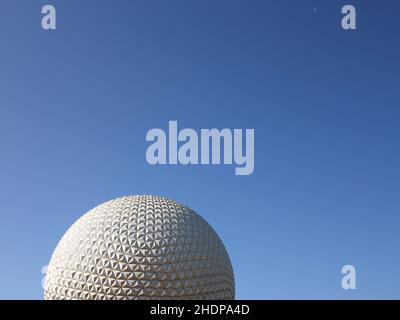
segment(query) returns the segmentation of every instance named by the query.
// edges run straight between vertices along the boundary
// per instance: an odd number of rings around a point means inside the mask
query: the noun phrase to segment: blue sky
[[[400,182],[400,118],[399,5],[397,1],[338,1],[318,0],[230,1],[220,0],[185,1],[71,0],[67,1],[5,0],[1,2],[0,21],[0,299],[42,299],[41,267],[47,264],[60,237],[77,218],[99,203],[126,194],[159,194],[183,202],[203,216],[216,229],[229,251],[236,276],[237,299],[317,299],[400,298],[399,204]],[[235,176],[233,166],[149,166],[145,160],[147,130],[158,127],[167,129],[169,120],[177,120],[180,128],[255,128],[255,170],[252,176]],[[341,29],[341,7],[349,2],[356,6],[358,30],[346,32]],[[41,6],[53,3],[57,9],[57,30],[48,32],[41,30]],[[357,270],[357,291],[341,290],[341,266],[353,264]]]

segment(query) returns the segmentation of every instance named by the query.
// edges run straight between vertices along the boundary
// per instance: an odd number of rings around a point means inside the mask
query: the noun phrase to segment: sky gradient
[[[227,247],[235,271],[237,299],[319,299],[400,298],[400,168],[400,88],[399,1],[260,0],[144,1],[62,0],[42,1],[5,0],[1,2],[0,23],[0,299],[43,299],[41,267],[48,263],[58,241],[70,225],[89,209],[112,198],[132,194],[158,194],[182,202],[203,216],[216,230]],[[234,166],[150,166],[146,161],[146,132],[153,128],[168,129],[168,120],[177,120],[180,128],[255,128],[255,172],[250,176],[234,176]],[[356,5],[358,30],[345,32],[341,27],[341,7],[349,3]],[[41,7],[49,2],[57,7],[57,31],[41,30]],[[348,263],[357,268],[357,291],[344,291],[341,287],[341,267]]]

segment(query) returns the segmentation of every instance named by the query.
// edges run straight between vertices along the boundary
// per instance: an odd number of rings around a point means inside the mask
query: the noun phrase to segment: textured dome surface
[[[223,244],[216,233],[208,223],[192,210],[174,201],[155,196],[128,196],[109,201],[96,207],[84,215],[70,227],[57,246],[50,261],[45,281],[45,299],[117,299],[121,300],[134,299],[208,299],[212,300],[233,299],[235,289],[233,272],[229,257]]]

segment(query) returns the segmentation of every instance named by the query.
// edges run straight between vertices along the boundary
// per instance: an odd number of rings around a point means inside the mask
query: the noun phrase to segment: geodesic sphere
[[[212,300],[227,299],[234,299],[235,288],[233,271],[227,251],[216,233],[208,223],[192,210],[174,201],[159,196],[126,196],[102,204],[91,210],[74,223],[61,239],[54,252],[47,270],[44,288],[45,299],[118,299],[122,300],[137,299],[191,299],[208,299]]]

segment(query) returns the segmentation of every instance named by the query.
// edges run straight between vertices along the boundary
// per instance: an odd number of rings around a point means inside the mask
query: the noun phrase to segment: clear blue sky
[[[231,257],[236,277],[237,298],[248,299],[295,298],[400,298],[400,168],[400,87],[399,2],[395,1],[261,0],[141,1],[5,0],[1,2],[0,19],[0,298],[42,299],[41,267],[47,264],[60,237],[77,218],[99,203],[126,194],[160,194],[187,204],[212,224],[226,245]],[[252,176],[236,177],[232,166],[149,166],[145,160],[146,132],[153,127],[167,128],[168,120],[177,120],[182,128],[252,128],[256,130],[255,171]],[[58,16],[56,32],[46,32],[41,29],[41,7],[48,3],[55,4]],[[358,30],[345,32],[341,28],[341,7],[349,3],[356,5]],[[357,291],[341,290],[341,266],[352,263],[357,269]]]

